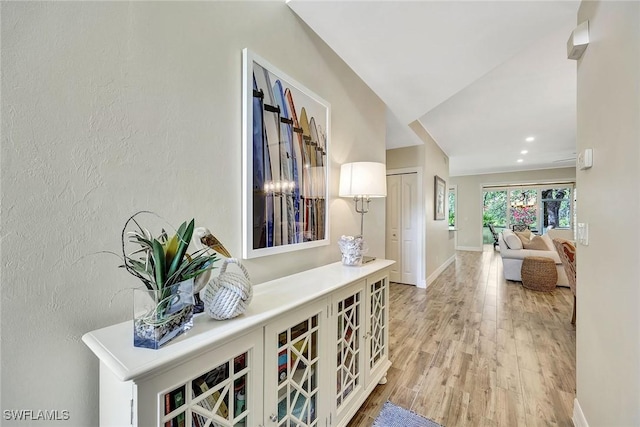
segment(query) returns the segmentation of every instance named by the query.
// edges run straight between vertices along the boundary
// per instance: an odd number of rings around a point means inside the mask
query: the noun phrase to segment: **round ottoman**
[[[524,258],[521,269],[522,283],[525,288],[537,291],[549,292],[555,289],[557,282],[557,272],[555,262],[553,259],[544,257],[530,256]]]

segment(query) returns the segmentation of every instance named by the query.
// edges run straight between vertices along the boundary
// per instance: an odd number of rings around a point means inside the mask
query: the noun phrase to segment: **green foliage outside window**
[[[451,228],[455,226],[455,198],[456,194],[455,191],[454,191],[450,189],[448,195],[449,216],[448,220],[448,224]]]
[[[483,213],[483,225],[486,226],[491,223],[492,224],[499,227],[506,227],[507,197],[506,191],[485,191],[483,195],[484,206]]]

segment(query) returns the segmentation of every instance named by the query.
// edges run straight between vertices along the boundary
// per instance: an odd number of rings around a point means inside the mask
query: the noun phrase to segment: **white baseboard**
[[[589,427],[586,419],[577,399],[578,398],[574,399],[574,404],[572,421],[573,421],[575,427]]]
[[[426,280],[420,280],[417,285],[418,288],[426,289],[427,285]]]
[[[427,278],[425,288],[429,286],[449,265],[455,261],[455,254],[452,256],[447,260]]]
[[[456,246],[456,250],[467,251],[471,251],[482,252],[484,248],[480,247],[476,247],[460,246]]]

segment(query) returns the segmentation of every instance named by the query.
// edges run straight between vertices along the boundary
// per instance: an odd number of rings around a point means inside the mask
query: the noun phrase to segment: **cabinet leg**
[[[385,374],[380,380],[378,384],[381,385],[383,385],[387,383],[387,379],[386,372]]]

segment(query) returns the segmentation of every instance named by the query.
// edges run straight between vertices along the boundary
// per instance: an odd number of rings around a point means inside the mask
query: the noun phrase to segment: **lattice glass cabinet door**
[[[164,406],[162,425],[166,427],[179,427],[191,425],[193,427],[249,427],[248,421],[247,398],[251,398],[247,391],[247,386],[250,369],[247,363],[248,357],[248,352],[242,352],[188,382],[163,394]],[[190,417],[192,423],[187,423]]]
[[[322,344],[323,322],[326,318],[326,304],[315,304],[312,308],[302,310],[270,323],[265,329],[265,420],[268,425],[275,425],[279,427],[308,427],[325,426],[325,418],[320,423],[320,415],[326,415],[325,404],[319,392],[322,387],[321,375],[323,367],[319,355],[319,348]]]
[[[367,280],[367,331],[365,335],[368,342],[366,359],[368,376],[372,376],[378,369],[383,369],[388,360],[388,321],[389,285],[388,276],[384,276]],[[381,381],[381,383],[386,383],[386,375]]]
[[[140,427],[155,425],[159,427],[255,427],[262,423],[263,418],[262,403],[262,385],[263,381],[262,366],[263,355],[262,346],[262,329],[189,360],[177,367],[141,383],[138,389],[138,419],[133,424]],[[155,408],[158,416],[151,418]],[[156,402],[152,400],[155,396]]]
[[[362,317],[364,302],[364,282],[359,282],[334,295],[332,307],[332,318],[335,323],[335,333],[332,338],[335,348],[335,386],[331,389],[335,391],[335,411],[337,420],[341,419],[343,415],[352,405],[352,397],[358,395],[363,386],[363,380],[364,350],[362,344],[364,321]]]

